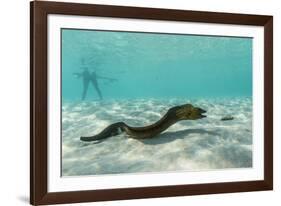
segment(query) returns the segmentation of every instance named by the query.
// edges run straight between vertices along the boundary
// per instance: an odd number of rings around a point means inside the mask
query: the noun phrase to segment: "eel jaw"
[[[206,111],[200,108],[196,108],[198,109],[200,114],[200,118],[204,118],[208,116],[206,115],[202,115],[206,113]]]

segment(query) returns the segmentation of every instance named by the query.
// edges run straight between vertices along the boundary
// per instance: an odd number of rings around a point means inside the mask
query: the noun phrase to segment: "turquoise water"
[[[162,98],[181,97],[187,98],[192,97],[227,97],[252,96],[252,38],[223,37],[219,36],[206,36],[163,34],[127,32],[119,32],[84,30],[62,29],[62,94],[63,100],[81,100],[81,97],[83,89],[82,78],[75,78],[73,72],[82,72],[86,66],[90,71],[95,71],[97,75],[117,79],[118,81],[111,82],[103,79],[97,79],[99,87],[104,98],[106,99]],[[91,84],[88,90],[86,100],[95,100],[99,99],[97,92]]]
[[[62,36],[62,134],[62,176],[94,175],[173,171],[197,171],[248,168],[252,167],[252,39],[248,38],[142,33],[80,30],[62,29]],[[161,118],[171,107],[187,103],[194,105],[206,110],[207,117],[202,119],[180,121],[170,127],[160,134],[150,139],[134,139],[125,133],[108,138],[101,142],[80,142],[80,136],[91,136],[99,133],[111,124],[122,121],[131,126],[141,127],[153,124]],[[82,94],[85,90],[85,83],[89,86],[83,102]],[[221,121],[222,117],[232,116],[232,121]]]

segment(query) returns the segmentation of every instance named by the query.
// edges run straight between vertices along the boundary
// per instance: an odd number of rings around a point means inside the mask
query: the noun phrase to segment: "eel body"
[[[139,139],[151,138],[156,136],[164,131],[172,125],[182,120],[193,120],[200,119],[206,117],[203,113],[207,112],[200,108],[192,106],[191,104],[186,104],[184,105],[178,106],[170,108],[166,114],[159,120],[153,124],[148,126],[140,127],[132,127],[123,122],[118,122],[110,125],[103,130],[99,134],[92,136],[84,137],[80,137],[80,141],[95,141],[100,140],[114,136],[125,132],[129,137]]]

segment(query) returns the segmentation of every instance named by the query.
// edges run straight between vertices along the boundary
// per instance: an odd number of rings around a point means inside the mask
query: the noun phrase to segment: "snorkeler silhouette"
[[[84,60],[82,60],[83,67],[82,68],[84,71],[80,73],[73,73],[77,78],[81,78],[82,76],[83,86],[82,100],[85,100],[87,94],[88,88],[91,82],[97,92],[101,101],[103,98],[102,94],[99,88],[98,81],[98,79],[103,79],[111,81],[111,82],[116,81],[117,81],[116,79],[102,76],[98,75],[97,75],[95,71],[90,72],[86,66],[84,64]]]

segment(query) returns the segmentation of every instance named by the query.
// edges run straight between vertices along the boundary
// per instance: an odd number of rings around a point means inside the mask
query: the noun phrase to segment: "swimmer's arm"
[[[102,79],[108,80],[111,81],[117,81],[117,79],[108,77],[104,77],[104,76],[97,75],[97,78]]]

